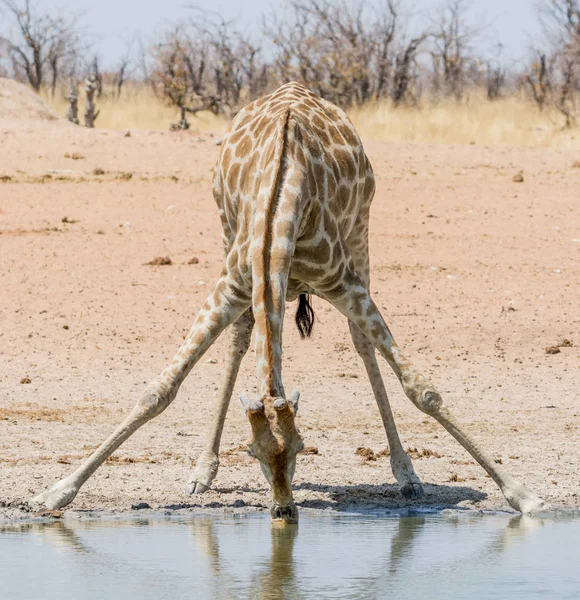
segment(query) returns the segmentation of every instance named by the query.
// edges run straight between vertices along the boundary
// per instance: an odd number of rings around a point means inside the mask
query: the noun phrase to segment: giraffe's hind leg
[[[370,295],[368,289],[357,275],[345,252],[346,264],[339,281],[332,277],[313,285],[319,295],[327,299],[341,312],[358,326],[388,362],[400,381],[407,397],[421,410],[435,419],[463,446],[484,469],[497,484],[511,507],[523,513],[529,513],[546,508],[545,503],[510,476],[487,454],[463,427],[443,402],[442,398],[428,379],[418,372],[400,350]]]
[[[424,497],[424,491],[420,480],[415,472],[410,458],[405,452],[402,446],[377,361],[373,344],[364,334],[359,327],[349,320],[349,326],[354,345],[364,363],[383,422],[389,444],[391,468],[396,479],[403,497],[410,499],[419,499]],[[353,267],[367,289],[370,287],[370,277],[368,239],[368,212],[357,221],[348,243]]]
[[[217,474],[219,463],[219,449],[222,432],[231,397],[241,362],[249,347],[254,321],[252,310],[248,309],[227,331],[228,337],[227,361],[225,375],[218,395],[219,399],[212,426],[205,448],[198,458],[196,466],[189,479],[185,489],[186,493],[192,494],[197,493],[202,493],[208,489]]]
[[[228,325],[238,319],[246,310],[250,303],[250,297],[241,292],[227,273],[224,273],[198,315],[187,337],[170,364],[151,382],[128,416],[88,459],[70,475],[57,483],[52,488],[32,499],[51,509],[58,509],[70,504],[77,494],[80,488],[104,461],[127,439],[144,424],[164,411],[174,399],[180,385],[194,365]]]
[[[364,363],[381,416],[386,433],[390,451],[390,460],[392,470],[402,495],[408,499],[420,499],[424,497],[424,491],[420,480],[414,470],[411,460],[402,447],[386,391],[375,355],[375,348],[359,328],[349,319],[349,326],[354,345]]]

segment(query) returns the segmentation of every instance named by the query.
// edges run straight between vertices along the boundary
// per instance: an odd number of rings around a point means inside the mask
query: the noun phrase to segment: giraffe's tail
[[[299,295],[299,302],[295,316],[295,321],[301,338],[303,339],[311,336],[315,318],[315,314],[311,304],[311,295],[304,293]]]
[[[281,335],[290,268],[302,219],[304,193],[304,158],[300,159],[297,153],[301,152],[299,140],[300,130],[289,106],[278,118],[276,135],[268,148],[264,148],[265,173],[257,193],[254,217],[252,249],[252,303],[256,330],[266,345],[267,360],[272,368],[281,352]],[[301,295],[295,321],[302,336],[309,334],[312,328],[313,312],[306,295]]]

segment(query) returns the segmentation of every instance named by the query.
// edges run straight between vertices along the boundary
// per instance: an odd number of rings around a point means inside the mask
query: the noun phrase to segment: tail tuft
[[[315,314],[310,302],[310,294],[300,294],[298,307],[295,316],[295,321],[301,338],[303,339],[311,336],[315,318]]]

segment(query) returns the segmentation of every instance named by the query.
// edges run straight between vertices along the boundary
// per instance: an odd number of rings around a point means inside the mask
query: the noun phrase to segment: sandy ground
[[[136,401],[146,382],[161,370],[177,348],[221,268],[220,226],[211,192],[211,172],[218,153],[214,136],[194,133],[89,131],[57,121],[0,119],[0,513],[14,516],[21,501],[38,493],[69,472],[105,438]],[[580,351],[580,169],[573,166],[580,156],[556,151],[368,143],[366,149],[376,172],[378,190],[372,213],[372,291],[398,342],[437,385],[446,400],[498,462],[555,507],[580,507],[579,427]],[[299,456],[294,488],[298,506],[331,509],[394,508],[412,504],[399,498],[387,456],[368,461],[356,454],[357,447],[384,450],[387,442],[363,366],[353,349],[345,320],[320,300],[314,299],[317,320],[312,340],[302,342],[289,321],[285,331],[285,386],[300,388],[302,395],[298,424],[307,446],[315,446],[319,453]],[[181,507],[246,510],[269,505],[269,495],[258,465],[243,450],[250,428],[238,402],[233,401],[224,431],[220,470],[212,491],[192,498],[182,492],[192,465],[202,448],[224,365],[223,335],[190,374],[172,407],[133,436],[84,486],[70,509],[125,510],[142,501],[154,508]],[[443,429],[411,406],[385,362],[383,371],[404,446],[414,449],[415,468],[426,485],[427,504],[485,509],[508,508],[497,487]],[[235,394],[255,389],[253,353],[242,366]],[[573,344],[552,355],[544,350],[566,339]],[[171,266],[145,265],[158,256],[170,256]],[[511,180],[521,170],[524,182]]]

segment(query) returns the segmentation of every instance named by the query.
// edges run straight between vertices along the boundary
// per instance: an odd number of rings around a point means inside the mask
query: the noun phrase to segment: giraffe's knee
[[[443,401],[440,395],[428,381],[424,381],[411,386],[405,386],[405,390],[406,394],[417,407],[423,412],[431,416],[437,415],[440,411],[443,405]]]
[[[419,406],[420,409],[427,414],[433,416],[439,413],[443,405],[443,401],[440,394],[436,391],[432,389],[428,389],[423,391],[420,397]]]
[[[165,410],[171,401],[167,394],[164,394],[154,390],[152,391],[146,391],[140,398],[136,407],[142,417],[148,420],[157,416]]]

